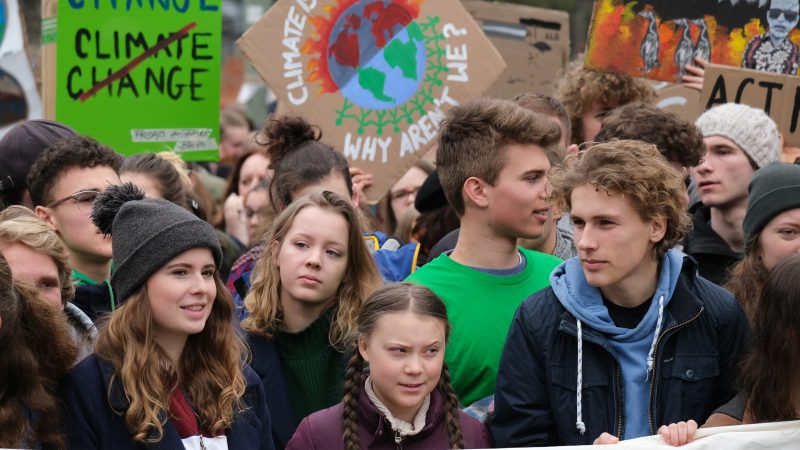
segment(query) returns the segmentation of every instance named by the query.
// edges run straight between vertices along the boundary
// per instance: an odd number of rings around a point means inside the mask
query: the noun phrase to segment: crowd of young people
[[[320,129],[298,116],[273,117],[247,140],[248,122],[233,110],[223,114],[221,163],[188,165],[170,151],[124,158],[105,145],[52,121],[28,121],[16,126],[0,142],[0,316],[0,447],[71,448],[307,449],[532,447],[565,444],[606,444],[659,433],[671,445],[692,441],[697,427],[798,419],[800,415],[800,355],[793,346],[800,335],[800,300],[794,287],[800,266],[800,166],[781,162],[781,138],[775,123],[760,110],[732,104],[713,107],[692,124],[653,106],[653,89],[642,80],[590,71],[574,64],[554,97],[524,93],[510,100],[476,99],[450,109],[439,130],[434,169],[422,162],[396,183],[378,209],[365,204],[362,193],[373,179],[320,139]],[[226,189],[215,176],[228,173]]]

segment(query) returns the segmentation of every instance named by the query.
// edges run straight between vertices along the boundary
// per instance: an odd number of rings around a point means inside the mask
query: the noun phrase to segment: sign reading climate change
[[[59,0],[58,6],[56,106],[56,119],[70,125],[80,132],[91,136],[125,154],[174,149],[188,159],[217,159],[218,147],[221,23],[221,0]]]
[[[348,158],[351,164],[373,174],[376,181],[366,194],[371,201],[378,200],[435,142],[439,126],[449,108],[478,96],[491,86],[505,67],[505,63],[458,0],[280,0],[239,40],[238,45],[287,108],[320,127],[325,141]]]

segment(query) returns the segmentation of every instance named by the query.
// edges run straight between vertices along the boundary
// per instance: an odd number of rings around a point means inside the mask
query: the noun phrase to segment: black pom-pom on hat
[[[131,182],[127,182],[117,185],[112,185],[104,192],[97,197],[94,203],[91,217],[92,221],[99,230],[106,235],[111,235],[113,222],[122,205],[130,201],[143,200],[145,196],[144,192]]]

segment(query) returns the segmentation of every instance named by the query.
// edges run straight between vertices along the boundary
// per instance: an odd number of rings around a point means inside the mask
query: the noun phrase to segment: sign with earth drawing
[[[350,164],[374,175],[374,185],[366,191],[369,201],[376,201],[435,143],[439,126],[447,110],[461,103],[479,96],[489,88],[505,68],[505,63],[458,0],[280,0],[236,43],[277,96],[284,109],[301,116],[322,129],[324,141],[347,157]]]

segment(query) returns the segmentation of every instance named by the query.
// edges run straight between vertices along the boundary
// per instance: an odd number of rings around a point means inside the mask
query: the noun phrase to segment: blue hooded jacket
[[[563,263],[555,269],[551,275],[551,285],[556,296],[564,308],[577,319],[578,329],[578,421],[577,425],[579,429],[583,426],[580,396],[582,377],[582,346],[581,329],[584,324],[605,335],[621,367],[624,390],[624,406],[626,421],[624,432],[625,440],[650,435],[647,410],[650,382],[649,378],[653,363],[653,351],[663,324],[664,309],[672,298],[683,265],[683,256],[679,251],[669,250],[662,259],[658,281],[651,305],[644,317],[635,328],[629,329],[616,326],[610,316],[599,289],[588,284],[578,258],[573,258]]]

